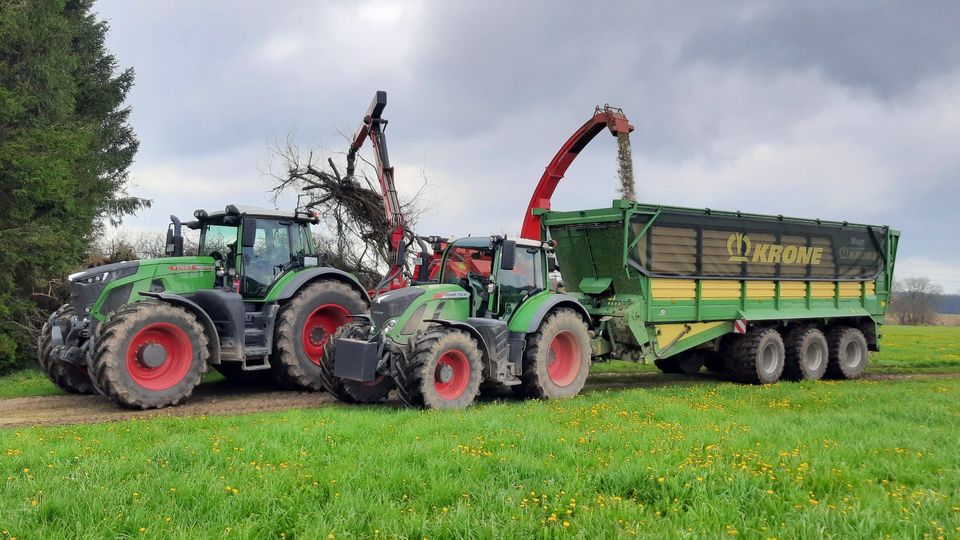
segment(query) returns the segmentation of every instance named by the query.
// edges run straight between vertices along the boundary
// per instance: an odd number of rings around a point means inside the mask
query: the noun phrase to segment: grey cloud
[[[949,1],[912,2],[892,1],[857,1],[841,2],[822,0],[809,2],[758,2],[746,11],[733,11],[722,17],[704,20],[700,29],[685,46],[681,61],[702,61],[773,73],[789,70],[813,69],[821,71],[831,79],[853,88],[868,91],[886,98],[893,98],[916,87],[922,81],[940,75],[947,66],[955,67],[960,59],[960,43],[957,39],[957,22],[960,18],[960,3]]]
[[[960,222],[952,214],[960,162],[953,148],[960,116],[950,97],[960,90],[960,38],[953,29],[960,3],[620,2],[587,9],[577,2],[409,2],[396,21],[361,18],[362,10],[394,9],[397,4],[360,2],[141,2],[102,0],[97,6],[113,27],[107,43],[123,66],[134,65],[138,76],[131,98],[134,126],[143,141],[133,177],[170,170],[256,204],[268,204],[258,169],[266,159],[268,142],[295,127],[299,144],[340,149],[346,145],[336,129],[353,130],[375,89],[389,91],[390,151],[397,166],[423,166],[433,182],[426,199],[435,206],[422,222],[426,233],[515,231],[532,188],[560,143],[604,101],[623,107],[637,129],[632,135],[640,195],[646,201],[887,223],[905,228],[904,253],[960,260],[956,246],[945,255],[936,236],[960,236]],[[576,161],[554,199],[558,208],[604,206],[614,197],[614,144],[603,134]],[[143,223],[160,227],[170,205],[195,205],[145,186],[142,195],[156,197],[158,210],[142,217]],[[859,191],[869,194],[869,204],[837,195]],[[214,205],[218,191],[209,189],[195,199]],[[941,94],[923,89],[940,84]]]

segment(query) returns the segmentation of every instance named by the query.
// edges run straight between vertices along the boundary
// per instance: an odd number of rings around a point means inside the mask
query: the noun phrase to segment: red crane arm
[[[634,129],[620,109],[607,106],[595,108],[595,114],[574,133],[563,145],[546,168],[530,200],[524,219],[521,231],[521,238],[540,240],[541,230],[541,217],[533,213],[533,209],[550,209],[552,196],[556,187],[571,164],[585,146],[600,132],[605,128],[609,129],[612,135],[616,136],[621,133],[629,133]]]
[[[394,169],[390,164],[384,131],[387,120],[381,117],[387,101],[386,91],[377,91],[370,105],[361,125],[356,132],[350,145],[347,156],[346,178],[351,180],[354,174],[356,155],[368,137],[371,141],[377,166],[377,173],[387,218],[391,226],[390,245],[391,254],[399,254],[405,230],[405,224],[394,181]],[[403,265],[403,261],[393,261],[394,267]]]

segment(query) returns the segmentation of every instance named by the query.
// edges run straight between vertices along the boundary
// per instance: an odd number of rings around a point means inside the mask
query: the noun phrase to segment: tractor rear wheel
[[[76,394],[95,394],[96,390],[85,367],[62,361],[52,355],[53,344],[52,339],[52,327],[64,321],[69,321],[73,314],[72,306],[65,304],[50,316],[47,322],[43,324],[38,341],[38,360],[41,367],[51,381],[66,392]]]
[[[190,395],[207,370],[207,361],[209,357],[208,338],[196,317],[181,307],[161,302],[143,301],[122,306],[98,327],[90,362],[91,376],[102,393],[124,407],[146,409],[175,405]]]
[[[822,378],[827,368],[828,360],[828,346],[827,341],[822,332],[815,327],[801,326],[795,326],[790,329],[785,336],[786,355],[783,378],[790,380],[817,380]]]
[[[332,280],[326,280],[307,285],[282,307],[277,317],[275,326],[274,353],[271,358],[273,372],[278,381],[283,384],[309,390],[320,390],[324,388],[322,363],[326,344],[338,329],[350,320],[350,315],[364,313],[368,310],[368,303],[360,293],[345,283]]]
[[[521,384],[513,387],[523,396],[547,399],[574,397],[582,390],[589,372],[591,357],[590,337],[587,324],[577,313],[569,309],[559,309],[550,314],[542,321],[538,331],[527,336],[527,345],[524,353],[521,380]]]
[[[357,320],[341,326],[328,341],[325,346],[323,360],[320,365],[320,375],[323,386],[328,392],[343,402],[372,403],[383,401],[395,386],[393,379],[388,376],[380,375],[374,381],[366,382],[340,378],[334,375],[337,339],[344,338],[363,340],[369,339],[370,325],[366,320]]]
[[[688,350],[672,356],[654,361],[655,366],[664,373],[693,375],[698,373],[705,363],[706,355],[701,350]]]
[[[855,379],[861,377],[867,365],[868,348],[866,340],[862,332],[856,328],[846,327],[835,327],[829,331],[826,338],[828,343],[829,353],[829,359],[826,371],[826,377],[837,379]]]
[[[743,382],[755,384],[771,384],[778,381],[784,369],[785,355],[785,350],[782,338],[777,330],[773,328],[756,327],[736,341],[732,342],[732,346],[727,357],[727,368],[735,377]]]
[[[414,337],[413,349],[410,355],[397,355],[394,367],[394,377],[400,398],[408,406],[420,408],[443,409],[462,409],[472,404],[478,394],[483,375],[482,355],[478,344],[467,332],[442,326],[432,326],[423,333]]]

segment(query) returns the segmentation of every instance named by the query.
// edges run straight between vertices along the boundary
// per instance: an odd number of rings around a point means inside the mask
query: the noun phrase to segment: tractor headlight
[[[387,321],[382,328],[382,333],[386,334],[392,331],[395,327],[397,323],[398,318],[392,318]]]

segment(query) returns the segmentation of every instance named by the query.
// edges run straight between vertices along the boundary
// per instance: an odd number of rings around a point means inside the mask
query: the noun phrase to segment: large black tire
[[[726,371],[723,354],[719,351],[707,350],[703,350],[704,360],[704,365],[708,371],[718,374],[726,373]]]
[[[654,361],[655,366],[664,373],[693,375],[698,373],[705,363],[706,355],[702,351],[693,349],[672,356]]]
[[[784,369],[782,377],[789,380],[817,380],[823,377],[828,365],[828,345],[826,339],[821,331],[815,327],[797,325],[790,328],[784,337],[786,352]]]
[[[467,332],[434,324],[422,333],[414,336],[413,349],[409,355],[397,355],[394,364],[394,378],[401,401],[409,407],[439,409],[462,409],[472,404],[478,394],[483,375],[482,355],[478,344]]]
[[[91,376],[100,392],[126,408],[149,409],[175,405],[190,396],[208,368],[209,339],[197,318],[183,308],[159,301],[143,301],[126,305],[120,308],[98,327],[92,354],[89,358]]]
[[[846,327],[835,327],[829,331],[826,337],[829,349],[829,360],[826,372],[827,377],[835,379],[855,379],[861,377],[866,367],[868,358],[868,348],[866,340],[862,332],[856,328]]]
[[[96,392],[86,368],[75,364],[64,362],[52,356],[52,327],[63,321],[69,321],[73,314],[72,306],[65,304],[52,314],[43,325],[38,340],[38,360],[41,368],[53,383],[68,393],[77,394],[92,394]]]
[[[326,280],[313,283],[302,288],[280,309],[275,325],[274,348],[271,363],[273,374],[281,384],[298,388],[317,391],[324,389],[322,364],[325,345],[339,327],[349,321],[350,315],[367,313],[369,303],[359,292],[341,281]]]
[[[782,338],[777,330],[772,328],[755,327],[739,339],[733,342],[727,358],[726,367],[732,375],[742,382],[754,384],[771,384],[778,381],[783,371],[785,360],[785,349]]]
[[[559,309],[548,314],[541,323],[537,331],[527,336],[527,344],[524,352],[521,378],[521,384],[513,387],[521,396],[545,399],[567,398],[577,396],[584,386],[589,371],[591,360],[591,350],[588,324],[572,309]]]
[[[319,373],[324,389],[343,402],[372,403],[383,401],[395,387],[392,377],[381,375],[375,380],[368,383],[347,379],[334,376],[336,351],[336,341],[342,337],[364,340],[368,339],[370,332],[370,324],[364,320],[357,320],[341,326],[327,342],[325,346],[323,359],[321,363]]]

